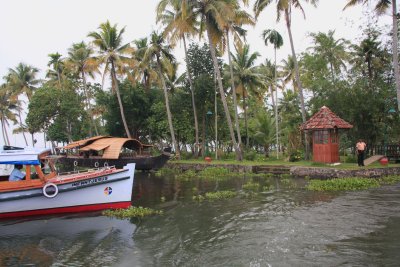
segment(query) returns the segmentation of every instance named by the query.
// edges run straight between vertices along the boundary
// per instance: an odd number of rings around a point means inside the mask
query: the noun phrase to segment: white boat
[[[25,167],[26,175],[24,180],[18,181],[8,181],[8,176],[0,176],[0,218],[5,218],[51,214],[101,210],[105,209],[128,208],[131,204],[132,189],[134,178],[135,163],[128,164],[121,169],[117,169],[113,166],[87,170],[83,172],[57,173],[54,164],[54,158],[50,154],[50,149],[26,148],[12,148],[14,149],[0,151],[0,164],[20,164]]]

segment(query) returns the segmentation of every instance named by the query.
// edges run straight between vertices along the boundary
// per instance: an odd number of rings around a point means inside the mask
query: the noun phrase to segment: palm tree
[[[266,29],[263,33],[262,36],[264,40],[264,42],[266,46],[270,43],[274,46],[274,70],[275,92],[275,101],[276,101],[274,106],[275,120],[276,135],[277,151],[277,158],[279,158],[279,129],[278,110],[277,106],[278,100],[277,80],[276,61],[276,50],[280,48],[283,44],[283,39],[279,32],[275,30]],[[273,100],[273,96],[271,95],[271,96]]]
[[[171,48],[169,45],[165,45],[163,36],[152,31],[150,38],[149,46],[144,54],[143,61],[148,63],[146,64],[152,66],[154,62],[157,70],[159,81],[160,82],[164,92],[165,103],[167,112],[167,116],[169,125],[172,142],[176,152],[176,156],[179,160],[180,156],[179,147],[177,142],[175,138],[175,134],[172,121],[172,115],[170,110],[168,94],[168,90],[165,82],[164,73],[173,70],[173,64],[175,61],[175,59],[171,53]]]
[[[265,112],[259,112],[256,117],[256,131],[254,137],[259,143],[263,145],[264,149],[265,156],[268,157],[269,155],[269,147],[273,140],[274,135],[273,130],[273,122],[271,118],[268,113],[264,111]]]
[[[245,37],[246,31],[242,27],[242,25],[254,25],[255,23],[252,17],[246,11],[239,9],[239,6],[238,6],[233,17],[231,19],[225,26],[225,30],[228,56],[230,71],[231,88],[233,97],[234,112],[235,118],[235,122],[238,139],[238,146],[241,147],[241,140],[240,127],[238,117],[238,108],[234,78],[232,62],[230,46],[230,40],[229,33],[232,32],[236,44],[240,46],[242,42],[241,37]],[[246,129],[246,133],[247,139],[246,146],[248,145],[248,141],[247,126]],[[249,1],[242,1],[247,5]],[[242,154],[240,157],[243,158]]]
[[[259,99],[262,94],[259,90],[259,88],[264,87],[261,77],[255,65],[255,62],[259,56],[259,53],[255,52],[254,53],[250,53],[249,45],[242,46],[236,47],[236,55],[230,55],[233,59],[232,62],[233,76],[235,81],[236,87],[235,91],[241,94],[243,103],[244,116],[245,120],[246,138],[246,147],[248,147],[249,143],[248,127],[247,122],[247,107],[246,100],[247,96],[251,93],[257,95]]]
[[[187,49],[186,40],[186,36],[190,36],[194,35],[198,32],[196,18],[188,7],[189,6],[182,5],[182,0],[161,0],[157,7],[157,16],[156,20],[166,26],[162,35],[167,36],[173,46],[179,39],[183,41],[185,55],[186,69],[187,76],[191,93],[193,113],[195,128],[195,143],[194,149],[195,157],[198,157],[199,136],[199,132],[197,112],[195,103],[195,99],[193,81],[189,66]],[[183,11],[182,7],[186,8]],[[170,7],[170,9],[166,8]]]
[[[311,37],[313,38],[314,44],[312,48],[316,53],[326,60],[329,65],[329,67],[332,77],[332,81],[335,82],[335,73],[340,73],[341,68],[347,69],[345,62],[349,59],[348,54],[346,51],[346,47],[348,42],[342,38],[335,40],[334,35],[335,31],[330,30],[327,34],[319,32],[320,33],[311,33]]]
[[[99,25],[99,32],[91,32],[87,35],[92,38],[92,42],[98,49],[98,62],[101,64],[105,64],[103,75],[103,81],[106,74],[110,72],[111,79],[111,83],[112,91],[116,93],[120,109],[121,116],[127,137],[131,139],[131,136],[126,120],[123,106],[118,84],[117,74],[117,70],[124,72],[126,62],[128,61],[128,58],[124,56],[130,52],[130,48],[129,43],[122,45],[122,36],[125,31],[125,27],[120,30],[117,29],[117,24],[111,25],[109,21],[106,22]]]
[[[397,5],[396,0],[378,0],[375,6],[375,10],[378,15],[382,15],[389,9],[391,3],[392,9],[391,11],[393,28],[392,29],[392,53],[395,80],[396,84],[397,98],[398,109],[400,112],[400,74],[399,70],[398,49],[398,20]],[[345,9],[349,7],[353,6],[357,4],[364,4],[370,2],[367,0],[348,0],[348,2],[344,8]]]
[[[26,128],[22,121],[22,113],[21,115],[22,107],[21,108],[22,102],[18,101],[18,96],[24,93],[30,102],[34,91],[36,89],[40,82],[36,77],[39,71],[37,68],[27,65],[23,63],[19,63],[14,69],[10,68],[7,77],[6,75],[6,80],[9,87],[13,92],[13,94],[9,96],[16,98],[17,102],[16,103],[20,106],[16,109],[18,112],[19,124],[22,129]],[[22,131],[23,136],[25,141],[25,144],[28,145],[27,139],[25,135],[25,131]]]
[[[4,143],[6,145],[10,145],[10,142],[9,137],[7,131],[7,126],[9,126],[9,121],[12,121],[14,124],[17,123],[16,115],[13,111],[17,111],[19,105],[17,97],[13,97],[13,91],[5,84],[4,84],[0,86],[0,120],[2,132]]]
[[[58,81],[58,84],[61,88],[62,79],[63,81],[62,77],[64,70],[64,63],[62,58],[62,55],[57,52],[56,53],[52,53],[48,55],[50,58],[49,62],[48,62],[47,66],[52,68],[47,71],[46,78],[50,78],[50,79]]]
[[[283,78],[283,84],[285,85],[289,83],[292,83],[294,89],[298,92],[298,86],[296,82],[295,81],[296,77],[295,72],[294,61],[292,56],[290,55],[288,55],[287,59],[282,59],[281,71],[281,75]]]
[[[291,14],[292,8],[299,8],[302,12],[305,18],[304,11],[301,4],[301,0],[277,0],[276,2],[277,16],[277,21],[279,21],[282,13],[284,14],[286,25],[288,32],[291,47],[292,55],[294,61],[296,81],[298,87],[301,105],[302,120],[304,124],[306,121],[306,113],[304,99],[303,91],[300,79],[299,69],[295,51],[293,39],[291,29]],[[263,9],[273,1],[269,0],[256,0],[254,7],[255,12],[257,17]],[[309,157],[309,150],[308,135],[305,130],[305,141],[306,147],[305,156],[307,160]],[[318,0],[304,0],[304,2],[310,3],[315,6]]]
[[[149,46],[147,38],[142,38],[133,41],[135,48],[132,55],[132,59],[129,63],[132,70],[128,78],[132,80],[133,83],[137,83],[139,80],[146,89],[150,89],[151,83],[152,85],[153,80],[157,80],[158,73],[154,71],[154,67],[149,65],[148,62],[143,61],[144,56]]]
[[[90,134],[92,137],[92,126],[93,126],[97,135],[99,135],[96,124],[95,122],[91,105],[91,99],[88,88],[87,89],[86,74],[87,74],[93,78],[94,76],[94,72],[98,72],[97,64],[96,63],[96,59],[92,55],[94,51],[83,42],[73,44],[71,48],[67,51],[69,56],[66,61],[66,66],[79,76],[80,76],[82,80],[83,90],[85,97],[85,102],[86,110],[88,110],[90,118]]]
[[[242,160],[242,156],[241,149],[236,140],[230,115],[225,95],[224,89],[222,84],[222,80],[218,62],[216,55],[216,45],[220,42],[223,35],[223,31],[227,26],[228,22],[233,20],[238,4],[236,0],[186,0],[182,3],[188,6],[195,16],[200,18],[200,23],[201,27],[200,32],[202,32],[204,26],[205,27],[215,72],[222,103],[223,103],[224,110],[227,121],[230,134],[231,140],[236,152],[236,160]]]

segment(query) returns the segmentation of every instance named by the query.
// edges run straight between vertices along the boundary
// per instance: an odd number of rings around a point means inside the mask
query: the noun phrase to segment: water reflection
[[[192,179],[186,180],[172,177],[159,177],[140,173],[136,175],[133,205],[162,209],[165,215],[149,217],[139,220],[120,220],[103,217],[100,213],[22,220],[0,221],[0,265],[5,266],[31,265],[36,266],[336,266],[340,265],[351,266],[394,266],[400,260],[397,254],[400,245],[399,232],[400,186],[388,186],[370,191],[335,193],[312,192],[304,190],[305,181],[262,177],[249,177],[241,176],[229,179],[217,180]],[[194,201],[193,196],[216,190],[233,190],[239,193],[232,199],[213,201]]]

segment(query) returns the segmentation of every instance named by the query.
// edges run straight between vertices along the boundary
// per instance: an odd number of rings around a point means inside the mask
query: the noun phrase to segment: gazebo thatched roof
[[[328,108],[328,107],[324,106],[316,113],[306,122],[300,126],[301,131],[302,130],[312,130],[333,129],[335,128],[340,129],[349,129],[353,127],[352,125],[339,117],[334,113]]]

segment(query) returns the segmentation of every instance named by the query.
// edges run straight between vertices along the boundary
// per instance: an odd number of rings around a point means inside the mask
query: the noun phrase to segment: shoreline
[[[329,167],[315,167],[301,166],[279,165],[247,165],[227,163],[228,164],[220,163],[191,163],[169,162],[163,167],[165,168],[178,169],[182,171],[194,170],[195,171],[200,171],[210,167],[222,167],[228,169],[233,172],[246,173],[270,173],[276,175],[288,174],[296,178],[325,179],[336,178],[354,177],[377,178],[392,175],[400,175],[400,167],[392,167],[384,166],[386,167],[350,169],[341,169]]]

